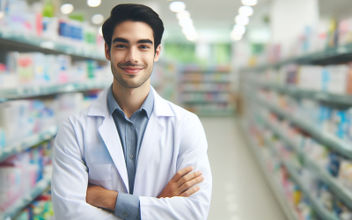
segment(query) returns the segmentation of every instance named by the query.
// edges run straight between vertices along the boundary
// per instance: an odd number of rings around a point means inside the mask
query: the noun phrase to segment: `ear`
[[[160,54],[161,50],[161,44],[159,44],[156,49],[155,52],[154,58],[154,62],[158,61],[159,59]]]
[[[109,62],[111,58],[110,55],[110,50],[109,46],[105,43],[105,56],[107,60],[108,58]]]

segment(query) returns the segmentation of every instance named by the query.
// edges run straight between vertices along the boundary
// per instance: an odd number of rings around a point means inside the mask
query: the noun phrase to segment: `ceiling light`
[[[231,39],[234,41],[238,41],[242,39],[243,35],[237,34],[233,32],[231,34]]]
[[[236,24],[240,25],[245,26],[249,23],[249,18],[247,16],[237,15],[235,18],[235,20]]]
[[[104,21],[104,19],[103,15],[99,14],[94,14],[96,15],[93,15],[91,19],[93,24],[99,25],[100,24]]]
[[[90,7],[97,7],[101,4],[101,0],[87,0],[87,5]]]
[[[65,3],[67,4],[63,4],[60,8],[61,13],[64,14],[70,14],[74,9],[73,5],[69,3]]]
[[[174,1],[170,3],[169,8],[171,11],[177,13],[185,10],[185,6],[184,2],[178,1]]]
[[[249,6],[253,6],[257,4],[257,0],[243,0],[241,1],[243,5]]]
[[[179,20],[186,19],[190,19],[190,13],[187,11],[182,11],[178,13],[176,14],[178,15],[176,15]]]
[[[249,6],[241,6],[239,9],[239,14],[245,16],[249,17],[250,16],[253,14],[253,8]]]
[[[235,25],[233,29],[233,32],[243,35],[244,34],[246,30],[245,26],[239,25]]]

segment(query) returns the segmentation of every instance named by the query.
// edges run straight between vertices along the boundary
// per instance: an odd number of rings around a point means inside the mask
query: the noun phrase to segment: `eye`
[[[122,44],[116,44],[114,47],[119,49],[126,48],[126,45]]]
[[[147,50],[151,48],[150,47],[149,45],[140,45],[139,48],[143,50]]]

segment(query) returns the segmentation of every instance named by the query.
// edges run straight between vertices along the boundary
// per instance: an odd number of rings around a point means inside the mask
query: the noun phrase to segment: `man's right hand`
[[[191,167],[187,167],[178,171],[171,180],[170,180],[161,193],[158,197],[158,198],[169,197],[179,196],[188,197],[195,193],[200,189],[199,186],[194,186],[197,184],[203,181],[203,177],[201,172],[197,171],[196,172],[192,172],[193,168]]]

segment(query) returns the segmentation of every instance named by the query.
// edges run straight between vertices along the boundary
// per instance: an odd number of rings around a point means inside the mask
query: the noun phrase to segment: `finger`
[[[176,182],[185,175],[192,171],[193,169],[193,167],[189,166],[187,167],[186,167],[176,172],[176,173],[172,179],[172,181],[175,181]]]
[[[197,172],[188,173],[181,177],[177,182],[178,186],[180,186],[185,183],[189,181],[202,175],[203,174],[199,171],[195,171]]]
[[[188,197],[192,195],[200,190],[200,187],[199,186],[195,186],[191,188],[182,193],[181,196],[186,197]]]
[[[191,188],[197,184],[201,183],[204,179],[203,176],[199,176],[191,180],[186,182],[182,185],[179,188],[179,190],[182,194],[182,192],[186,191]]]

